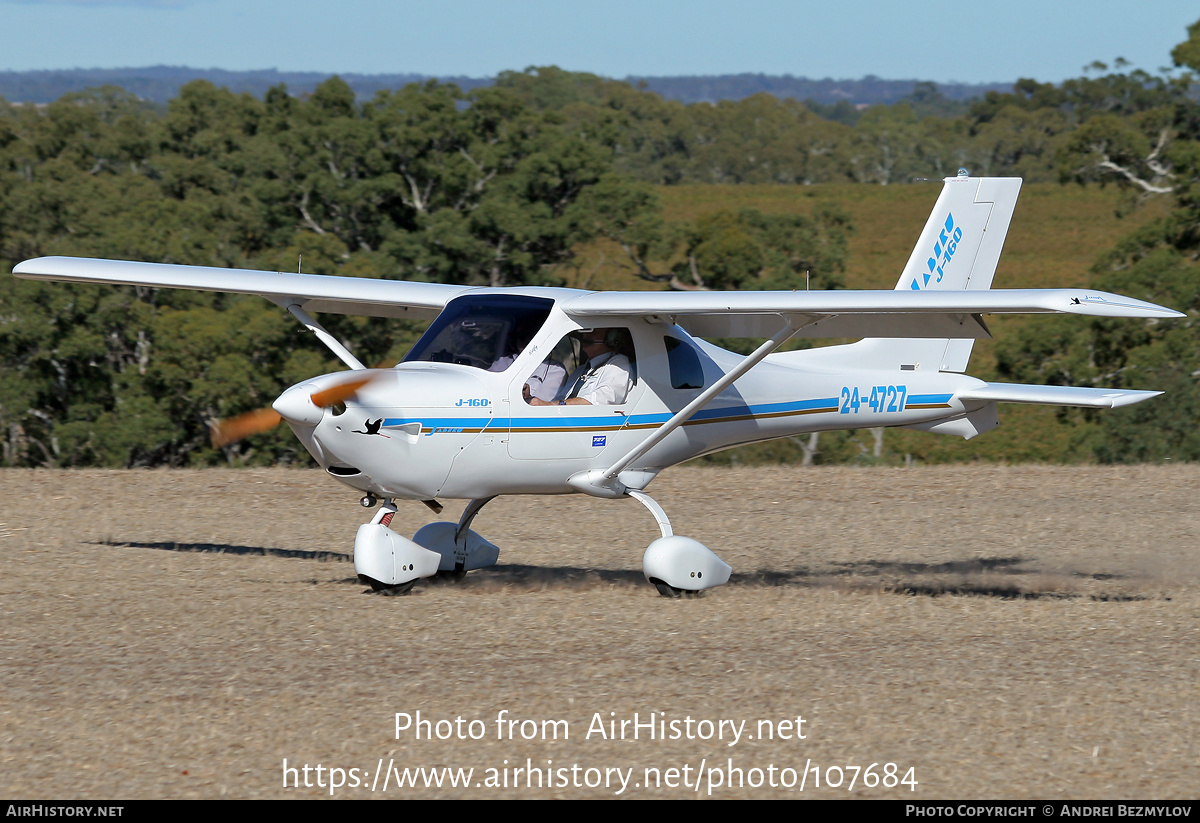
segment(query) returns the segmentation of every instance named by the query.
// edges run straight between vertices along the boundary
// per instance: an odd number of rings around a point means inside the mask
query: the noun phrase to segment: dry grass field
[[[12,798],[220,798],[329,797],[332,771],[335,797],[613,797],[651,797],[1142,798],[1195,798],[1200,754],[1200,466],[1085,468],[979,466],[904,469],[680,468],[666,473],[652,489],[681,532],[706,542],[736,569],[732,583],[695,599],[663,600],[640,576],[641,551],[656,535],[650,515],[636,503],[584,497],[494,500],[476,521],[476,529],[501,546],[500,565],[456,583],[425,581],[404,598],[365,594],[349,562],[354,529],[367,518],[352,494],[316,471],[0,471],[0,795]],[[384,786],[379,766],[475,769],[467,788]],[[676,724],[680,739],[603,739],[591,724],[635,715]],[[394,715],[419,713],[430,721],[463,719],[461,740],[448,722],[425,730],[451,739],[397,738]],[[404,504],[392,526],[408,534],[431,517],[420,504]],[[917,786],[863,785],[893,772]],[[542,721],[564,720],[554,741]]]

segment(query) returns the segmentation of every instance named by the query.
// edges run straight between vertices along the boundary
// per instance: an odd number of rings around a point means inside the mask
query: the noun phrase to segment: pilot
[[[632,367],[629,358],[619,352],[623,340],[627,339],[628,331],[617,328],[599,328],[578,332],[582,349],[587,359],[570,377],[554,400],[546,401],[535,397],[530,400],[531,405],[612,405],[624,403],[633,386]]]

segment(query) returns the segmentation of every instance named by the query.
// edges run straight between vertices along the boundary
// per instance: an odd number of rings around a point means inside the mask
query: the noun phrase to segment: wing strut
[[[291,303],[284,306],[292,315],[311,331],[345,364],[352,370],[362,370],[366,368],[351,352],[296,303]]]
[[[799,331],[801,327],[794,326],[792,318],[785,316],[783,328],[735,366],[657,429],[639,445],[603,472],[600,484],[609,484],[634,461],[650,450],[695,413]]]

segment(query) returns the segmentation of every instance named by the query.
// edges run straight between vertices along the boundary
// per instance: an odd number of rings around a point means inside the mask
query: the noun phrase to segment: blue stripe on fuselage
[[[420,423],[423,428],[460,428],[479,429],[488,428],[493,421],[492,417],[475,417],[473,418],[388,418],[383,423],[383,427],[391,428],[413,423]]]
[[[675,412],[656,413],[626,416],[615,414],[604,416],[581,416],[557,415],[553,416],[504,418],[500,417],[450,418],[387,418],[382,426],[392,428],[415,422],[420,423],[423,429],[513,429],[573,428],[581,431],[618,429],[627,426],[661,425],[671,419]],[[700,409],[687,422],[715,422],[752,417],[782,415],[808,412],[837,411],[838,398],[820,398],[809,400]],[[910,402],[917,402],[916,397],[909,397]],[[929,399],[918,402],[934,402]]]
[[[928,394],[924,395],[908,395],[905,401],[905,408],[914,405],[948,404],[953,396],[952,394]]]
[[[794,413],[837,410],[837,398],[823,398],[810,400],[768,404],[731,406],[701,409],[689,418],[688,422],[719,422],[720,420],[762,416],[783,415]],[[666,423],[675,413],[667,412],[654,414],[632,415],[628,425],[641,426]]]

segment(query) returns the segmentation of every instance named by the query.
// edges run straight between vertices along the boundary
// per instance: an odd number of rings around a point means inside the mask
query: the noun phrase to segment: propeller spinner
[[[322,418],[325,409],[353,398],[359,390],[380,376],[380,370],[372,370],[364,377],[362,369],[347,373],[347,378],[327,387],[313,392],[310,384],[306,383],[289,388],[268,408],[262,408],[218,422],[211,427],[212,446],[219,448],[274,428],[283,420],[303,425],[316,425]]]

